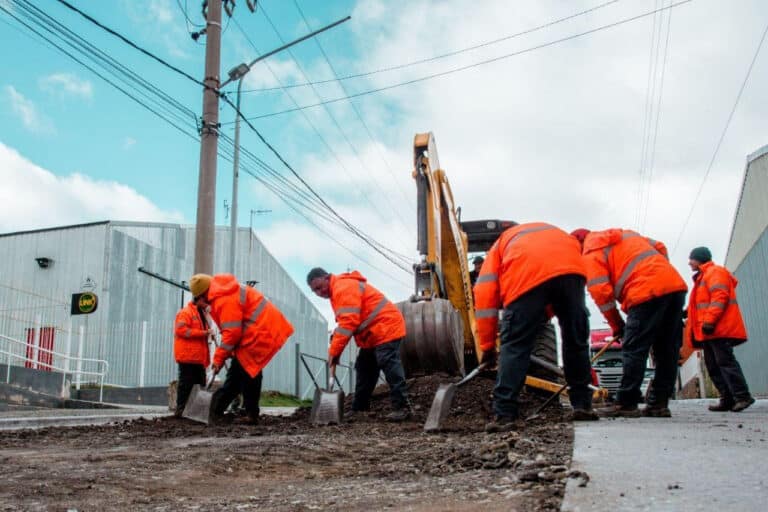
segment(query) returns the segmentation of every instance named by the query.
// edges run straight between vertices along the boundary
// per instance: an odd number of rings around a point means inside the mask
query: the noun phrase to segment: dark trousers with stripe
[[[649,353],[652,348],[655,365],[655,371],[647,402],[651,405],[668,400],[673,394],[677,372],[683,325],[682,314],[685,292],[674,292],[639,304],[628,311],[624,336],[622,343],[622,355],[623,369],[621,382],[617,395],[617,402],[622,405],[632,407],[638,404],[642,396],[641,387],[644,379]]]
[[[205,366],[201,364],[189,363],[178,363],[177,397],[176,406],[176,414],[181,415],[191,392],[193,385],[198,384],[205,387],[206,382],[206,375]]]
[[[403,339],[398,339],[379,345],[371,349],[361,349],[355,362],[356,378],[356,384],[352,407],[356,411],[364,411],[369,409],[371,396],[378,381],[380,371],[383,372],[390,389],[390,397],[393,410],[398,410],[409,406],[404,371],[400,356],[400,346]]]
[[[259,402],[263,377],[262,372],[258,373],[255,377],[251,377],[243,368],[236,358],[233,357],[224,384],[213,394],[212,398],[211,411],[214,416],[222,416],[227,408],[238,395],[242,393],[243,397],[243,404],[247,414],[253,420],[257,419],[260,411],[259,406]]]
[[[551,305],[560,325],[563,347],[564,369],[566,380],[570,387],[569,396],[574,408],[591,409],[592,393],[588,386],[591,382],[588,339],[589,333],[588,313],[585,302],[585,278],[579,275],[563,275],[551,279],[530,290],[505,307],[501,323],[501,344],[496,384],[494,390],[494,411],[497,416],[516,418],[518,414],[518,396],[524,384],[538,331],[547,320],[546,307]]]
[[[705,365],[712,381],[724,402],[732,403],[743,400],[749,400],[751,395],[740,365],[736,359],[733,350],[734,340],[726,339],[712,339],[696,344],[703,347]]]

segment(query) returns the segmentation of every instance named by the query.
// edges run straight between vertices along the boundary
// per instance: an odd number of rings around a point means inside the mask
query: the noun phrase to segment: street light
[[[231,69],[228,73],[229,78],[218,88],[222,89],[231,82],[238,81],[236,105],[236,113],[233,167],[233,186],[231,210],[231,234],[229,267],[230,273],[235,274],[235,268],[237,217],[239,162],[240,145],[239,141],[241,110],[240,112],[241,90],[243,79],[256,63],[270,56],[349,20],[349,16],[306,35],[260,56],[248,63],[242,63]]]

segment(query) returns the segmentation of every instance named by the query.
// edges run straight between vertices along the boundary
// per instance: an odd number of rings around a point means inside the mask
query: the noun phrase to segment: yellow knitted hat
[[[196,274],[191,277],[189,282],[190,290],[192,294],[195,298],[203,294],[209,289],[212,278],[212,276],[205,274]]]

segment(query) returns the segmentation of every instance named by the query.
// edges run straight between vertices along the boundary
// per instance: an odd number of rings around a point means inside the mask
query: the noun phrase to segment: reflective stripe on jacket
[[[712,339],[729,339],[744,342],[747,338],[747,334],[736,296],[736,288],[739,281],[725,267],[717,265],[710,261],[700,266],[700,271],[694,275],[694,285],[689,297],[688,314],[688,321],[693,337],[696,341],[704,341]],[[703,323],[710,323],[715,325],[715,332],[710,335],[705,335],[702,330]]]
[[[210,354],[208,342],[208,334],[203,323],[200,313],[197,307],[193,302],[190,302],[177,313],[175,321],[174,336],[174,357],[177,363],[196,364],[203,365],[207,367],[210,363]]]
[[[221,344],[216,350],[214,356],[214,365],[221,367],[229,356],[234,356],[249,375],[254,378],[281,348],[293,332],[293,327],[280,311],[258,291],[252,287],[239,284],[232,274],[220,274],[213,277],[208,293],[208,301],[211,306],[211,315],[221,329]]]
[[[371,348],[404,337],[406,333],[405,321],[398,308],[379,291],[368,283],[358,271],[330,276],[331,304],[335,314],[337,326],[333,332],[329,353],[330,357],[339,357],[353,335],[356,343],[360,348]]]
[[[477,326],[481,349],[485,351],[493,349],[495,345],[497,334],[499,308],[506,306],[531,289],[557,276],[574,274],[582,276],[586,275],[580,255],[580,246],[577,240],[555,226],[544,223],[529,223],[517,225],[504,231],[488,252],[474,287]]]
[[[617,300],[625,312],[643,302],[675,292],[686,291],[687,287],[684,280],[668,260],[667,249],[663,243],[643,236],[631,230],[609,229],[588,234],[584,241],[583,254],[588,277],[587,287],[591,296],[600,310],[608,318],[607,312],[616,308]]]

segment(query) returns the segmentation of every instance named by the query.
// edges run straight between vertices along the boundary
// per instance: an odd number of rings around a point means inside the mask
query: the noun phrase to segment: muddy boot
[[[717,412],[721,412],[730,411],[735,404],[733,400],[725,399],[721,398],[717,404],[709,405],[708,408],[709,411]]]
[[[641,413],[636,404],[629,406],[631,405],[614,404],[614,405],[596,410],[599,417],[619,417],[636,418],[641,416]]]
[[[599,420],[598,414],[591,408],[587,409],[581,408],[574,408],[572,412],[568,416],[568,420],[573,421],[595,421]]]
[[[402,422],[412,417],[412,412],[410,407],[404,407],[399,409],[395,409],[386,416],[386,420],[390,422]]]
[[[485,425],[485,431],[489,433],[506,432],[512,431],[516,430],[519,426],[517,418],[513,417],[503,416],[495,416],[493,420]]]
[[[731,409],[731,411],[736,412],[740,412],[752,405],[756,400],[751,396],[745,399],[736,401],[736,402]]]
[[[658,400],[654,403],[649,403],[643,408],[641,412],[642,416],[647,417],[659,417],[668,418],[672,416],[669,408],[668,407],[668,400]]]

